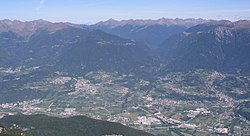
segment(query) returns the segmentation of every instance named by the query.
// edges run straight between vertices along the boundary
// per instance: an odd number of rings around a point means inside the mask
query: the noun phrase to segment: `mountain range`
[[[94,25],[88,26],[84,26],[67,23],[53,23],[43,20],[39,20],[27,22],[4,20],[0,21],[0,50],[1,54],[0,56],[1,66],[42,65],[53,65],[57,69],[62,69],[68,71],[85,71],[98,70],[124,72],[126,73],[142,71],[146,71],[150,72],[159,70],[159,65],[163,66],[165,70],[187,70],[200,68],[209,69],[236,71],[249,72],[249,30],[250,25],[249,21],[243,21],[232,22],[224,20],[220,21],[197,19],[163,19],[156,20],[127,20],[117,21],[111,19],[105,22],[100,22]],[[154,46],[149,48],[148,44]]]

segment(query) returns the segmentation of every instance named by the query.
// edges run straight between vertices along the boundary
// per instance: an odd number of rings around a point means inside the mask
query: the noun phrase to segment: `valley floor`
[[[7,68],[0,68],[0,80],[2,97],[0,95],[0,118],[8,115],[25,114],[23,115],[44,114],[57,117],[68,117],[82,115],[97,119],[120,123],[124,125],[149,132],[153,134],[174,135],[250,135],[250,122],[242,116],[238,114],[239,104],[250,100],[249,94],[250,84],[250,77],[234,74],[222,73],[215,71],[198,70],[187,72],[175,72],[164,74],[148,79],[139,78],[132,75],[120,75],[116,73],[98,72],[91,72],[85,75],[79,76],[72,76],[66,73],[58,72],[41,75],[36,73],[42,72],[40,67],[24,68],[20,68],[15,69]]]

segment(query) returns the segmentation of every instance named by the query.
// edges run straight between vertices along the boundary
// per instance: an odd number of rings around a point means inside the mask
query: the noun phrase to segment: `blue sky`
[[[0,19],[6,19],[27,21],[39,19],[43,19],[48,20],[54,22],[62,22],[85,23],[92,23],[111,18],[120,20],[125,19],[156,19],[164,17],[167,18],[194,18],[217,19],[226,19],[231,20],[250,19],[250,0],[1,0],[0,7]]]

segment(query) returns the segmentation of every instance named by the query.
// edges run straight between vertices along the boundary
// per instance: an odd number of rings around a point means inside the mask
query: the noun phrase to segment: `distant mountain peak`
[[[35,20],[31,22],[47,22],[52,23],[48,21],[43,19],[37,19],[39,20]]]
[[[107,19],[107,22],[118,22],[118,21],[112,18],[111,17],[108,21]]]
[[[108,19],[110,20],[104,21],[99,22],[99,24],[110,26],[115,26],[120,22],[112,18]]]

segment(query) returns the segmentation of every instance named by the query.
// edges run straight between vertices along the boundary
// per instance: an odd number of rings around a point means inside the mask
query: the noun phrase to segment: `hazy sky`
[[[233,20],[246,19],[250,19],[250,0],[0,0],[0,19],[9,19],[13,20],[15,19],[25,21],[40,19],[43,19],[55,22],[62,21],[62,22],[85,23],[93,23],[102,20],[106,20],[110,18],[121,20],[122,19],[156,19],[164,17],[167,18],[194,18],[217,19],[226,19]]]

